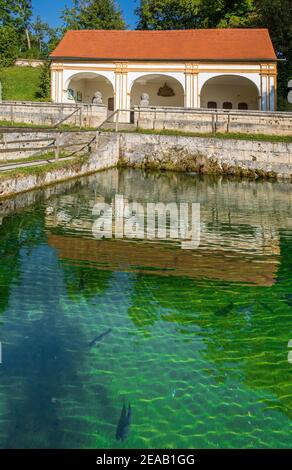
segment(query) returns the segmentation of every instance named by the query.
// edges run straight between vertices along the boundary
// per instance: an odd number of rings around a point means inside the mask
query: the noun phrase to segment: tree
[[[136,13],[139,19],[137,29],[156,30],[187,29],[195,28],[199,26],[200,22],[199,14],[199,7],[202,0],[141,0],[140,5],[136,10]]]
[[[12,0],[0,0],[0,25],[3,26],[11,25],[12,21],[12,14],[14,1]]]
[[[0,25],[4,27],[7,26],[13,28],[19,37],[19,44],[23,47],[29,49],[31,48],[31,40],[30,33],[32,13],[32,0],[0,0]]]
[[[236,1],[228,0],[141,0],[140,5],[135,12],[139,18],[138,29],[176,29],[201,28],[210,28],[241,27],[248,26],[254,14],[254,0],[240,0]]]
[[[270,32],[278,57],[287,61],[279,64],[279,84],[280,106],[283,101],[287,102],[288,86],[287,87],[289,78],[292,78],[292,4],[291,0],[275,0],[272,2],[269,0],[255,0],[255,3],[257,11],[256,25],[259,26],[268,28]]]
[[[16,0],[14,3],[14,8],[15,24],[17,29],[19,29],[20,33],[25,35],[27,43],[28,50],[32,49],[31,48],[31,42],[30,33],[32,13],[32,0]]]
[[[16,31],[10,26],[4,26],[0,28],[0,66],[5,67],[12,65],[17,57],[19,53],[19,38]]]
[[[200,14],[201,27],[208,28],[229,28],[248,27],[254,20],[256,12],[254,1],[255,0],[201,0],[200,10],[199,14]]]
[[[40,72],[39,84],[39,88],[37,94],[37,98],[40,98],[46,100],[50,99],[51,81],[50,61],[46,61],[42,66],[42,68]]]
[[[121,11],[117,6],[114,0],[73,0],[73,4],[72,7],[66,7],[62,14],[63,24],[64,22],[63,30],[65,31],[69,29],[125,29],[125,23],[123,19]]]
[[[40,55],[41,55],[44,50],[45,49],[46,49],[47,42],[46,40],[49,27],[47,23],[43,22],[40,16],[37,16],[37,17],[35,21],[32,26],[33,30],[33,41]]]
[[[44,23],[39,15],[36,19],[32,26],[32,44],[33,54],[35,58],[44,58],[48,57],[49,53],[54,49],[57,43],[60,39],[57,28],[51,28],[45,21]]]

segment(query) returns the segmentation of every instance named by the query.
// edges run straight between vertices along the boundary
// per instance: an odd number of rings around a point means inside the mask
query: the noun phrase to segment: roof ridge
[[[214,31],[218,32],[235,31],[268,31],[268,28],[199,28],[195,29],[186,29],[152,30],[132,30],[128,29],[126,30],[110,29],[112,30],[106,29],[71,29],[66,32],[76,32],[80,33],[85,32],[97,32],[120,33],[156,33],[160,34],[165,33],[176,33],[195,32],[199,32]]]

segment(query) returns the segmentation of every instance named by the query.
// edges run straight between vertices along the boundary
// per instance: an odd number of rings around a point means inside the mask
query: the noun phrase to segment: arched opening
[[[201,92],[201,108],[210,108],[210,103],[217,103],[217,107],[220,109],[225,109],[258,110],[260,107],[260,99],[258,90],[255,84],[247,78],[239,76],[226,75],[210,78],[203,86]]]
[[[157,74],[152,74],[140,77],[134,81],[131,91],[131,107],[140,106],[172,107],[184,107],[184,89],[179,81],[167,75]],[[144,99],[142,101],[142,95]]]
[[[110,81],[105,77],[101,75],[90,72],[85,72],[74,75],[68,82],[66,89],[66,102],[72,102],[79,103],[92,104],[95,94],[99,92],[100,104],[106,105],[110,111],[114,106],[114,90],[112,85]]]
[[[207,108],[210,109],[217,109],[217,102],[212,101],[208,101]]]

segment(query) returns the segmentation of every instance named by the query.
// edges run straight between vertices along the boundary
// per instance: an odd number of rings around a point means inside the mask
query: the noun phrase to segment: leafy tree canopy
[[[198,27],[200,25],[199,8],[201,0],[142,0],[139,7],[135,10],[139,18],[138,29],[162,30],[175,29],[190,29]]]
[[[11,26],[7,25],[0,28],[0,66],[5,67],[12,65],[17,57],[19,53],[19,38],[16,31]]]
[[[76,29],[124,29],[126,26],[120,9],[117,5],[114,0],[73,0],[73,7],[66,7],[62,14],[63,24],[63,30]]]

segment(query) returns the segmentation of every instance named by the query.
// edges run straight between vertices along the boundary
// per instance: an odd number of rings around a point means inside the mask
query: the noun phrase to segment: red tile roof
[[[276,60],[276,55],[267,29],[200,29],[194,30],[148,31],[110,30],[84,30],[68,31],[50,57],[54,58],[102,59],[129,60]]]

